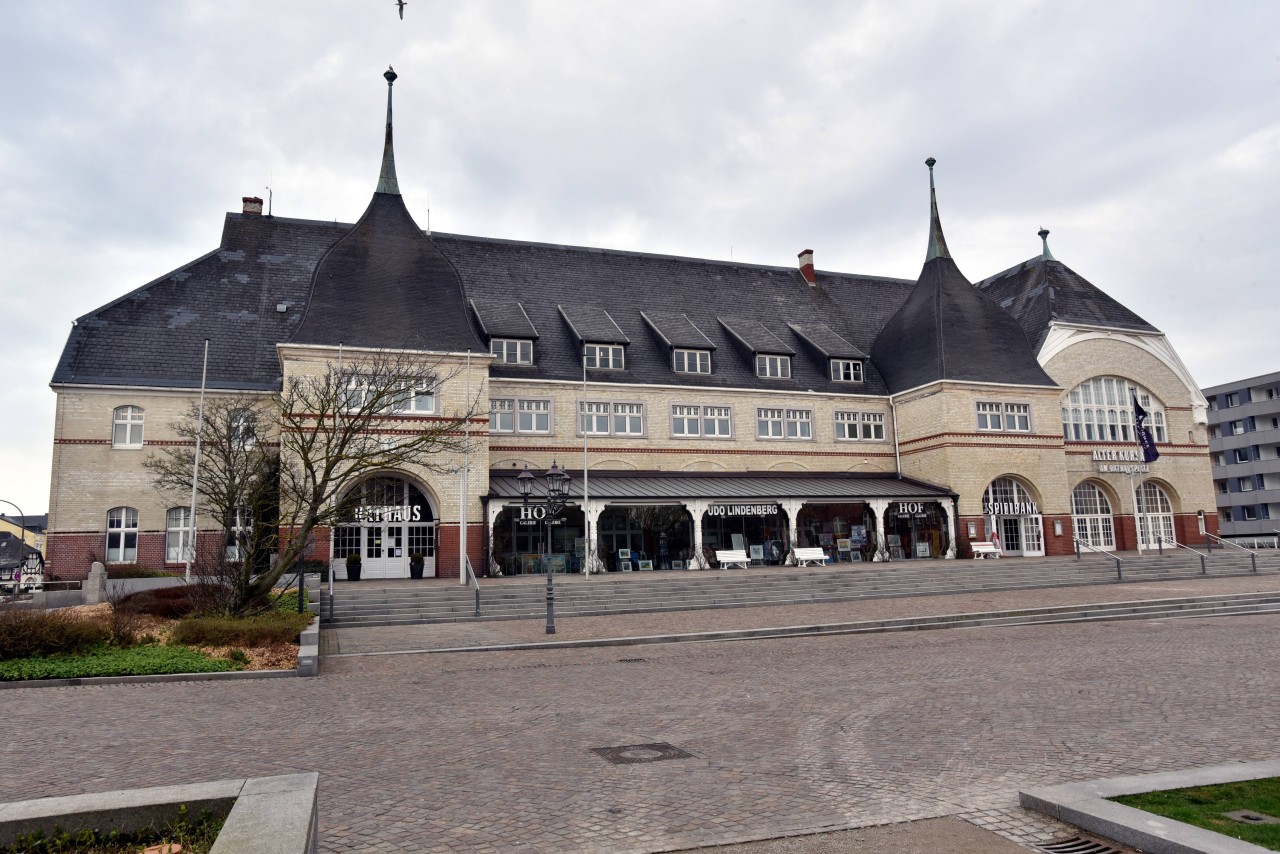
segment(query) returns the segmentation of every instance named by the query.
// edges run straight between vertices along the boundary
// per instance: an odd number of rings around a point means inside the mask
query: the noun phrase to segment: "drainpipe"
[[[891,415],[893,422],[893,441],[894,447],[896,475],[898,479],[902,478],[901,464],[899,448],[898,421],[896,407],[896,403],[893,395],[890,395],[889,400],[891,408]]]

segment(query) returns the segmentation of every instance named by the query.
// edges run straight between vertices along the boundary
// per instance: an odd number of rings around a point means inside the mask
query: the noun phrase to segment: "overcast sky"
[[[1280,2],[852,2],[410,0],[402,22],[392,0],[218,0],[214,2],[10,1],[0,5],[0,283],[5,299],[8,416],[0,429],[0,496],[35,514],[47,510],[54,399],[48,384],[73,319],[217,247],[224,213],[271,185],[276,215],[351,222],[364,210],[379,172],[387,64],[396,66],[397,163],[402,193],[419,223],[440,231],[784,265],[812,247],[819,269],[915,278],[923,261],[927,226],[927,156],[936,156],[940,205],[949,246],[962,271],[975,282],[1037,254],[1043,225],[1056,257],[1166,332],[1202,386],[1280,369],[1277,214],[1280,131]]]

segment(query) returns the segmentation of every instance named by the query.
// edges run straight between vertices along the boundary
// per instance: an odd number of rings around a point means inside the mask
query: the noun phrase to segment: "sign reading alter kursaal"
[[[766,516],[777,515],[780,509],[777,503],[769,504],[749,504],[711,505],[707,511],[707,515],[714,516],[739,517],[746,516]]]
[[[1123,449],[1095,449],[1092,453],[1092,460],[1099,463],[1097,469],[1099,473],[1133,474],[1150,472],[1150,467],[1144,460],[1143,452],[1135,448]]]

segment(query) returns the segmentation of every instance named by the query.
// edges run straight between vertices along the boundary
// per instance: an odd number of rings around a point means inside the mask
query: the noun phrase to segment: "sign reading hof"
[[[925,502],[895,502],[894,514],[900,517],[906,516],[917,517],[923,517],[925,514]]]
[[[552,526],[565,524],[565,518],[548,517],[548,510],[545,504],[518,507],[519,515],[517,519],[517,524],[524,526],[543,524]]]
[[[1093,461],[1100,463],[1097,469],[1099,473],[1112,473],[1125,474],[1150,473],[1150,467],[1144,459],[1143,452],[1135,447],[1130,449],[1095,449],[1092,453]],[[1115,464],[1109,461],[1116,461],[1123,464]]]
[[[778,503],[769,504],[745,504],[723,505],[711,505],[706,511],[709,516],[740,517],[745,516],[766,516],[777,515],[780,510]]]
[[[987,516],[1033,516],[1041,514],[1035,502],[983,502],[983,514]]]

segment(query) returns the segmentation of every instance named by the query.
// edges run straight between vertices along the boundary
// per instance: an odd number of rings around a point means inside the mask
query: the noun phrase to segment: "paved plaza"
[[[1062,835],[1062,828],[1018,808],[1018,789],[1093,778],[1280,757],[1280,616],[1259,615],[571,650],[359,656],[326,659],[320,678],[13,690],[0,693],[7,737],[0,747],[0,800],[319,770],[321,839],[325,851],[645,852],[674,850],[944,816],[959,819],[1024,844]],[[615,765],[591,748],[670,744],[689,757]]]

